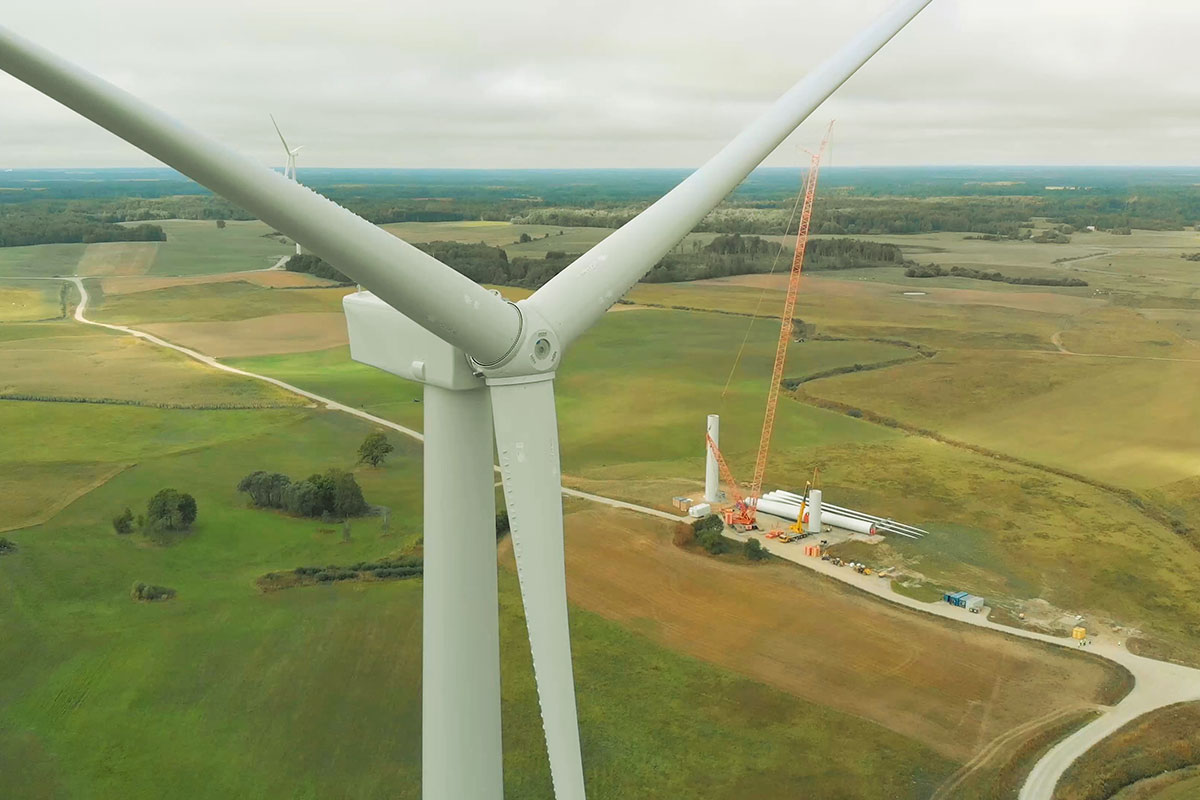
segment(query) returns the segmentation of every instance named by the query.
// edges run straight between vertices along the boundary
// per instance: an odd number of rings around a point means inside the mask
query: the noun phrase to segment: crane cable
[[[724,401],[733,377],[739,365],[753,328],[754,323],[757,319],[768,288],[765,284],[761,290],[744,337],[735,357],[721,394],[721,400]],[[787,246],[787,237],[804,193],[803,188],[797,194],[790,216],[783,233],[783,239],[772,262],[768,277],[774,274],[780,257]]]

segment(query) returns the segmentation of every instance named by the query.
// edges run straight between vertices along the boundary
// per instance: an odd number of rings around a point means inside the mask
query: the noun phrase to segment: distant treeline
[[[716,237],[707,246],[695,248],[692,253],[681,252],[671,253],[656,265],[642,280],[647,283],[678,282],[769,272],[774,267],[776,272],[785,273],[790,270],[793,254],[791,243],[780,244],[760,237],[730,234]],[[905,264],[900,248],[895,245],[841,238],[837,239],[815,239],[808,242],[805,255],[804,269],[813,271],[876,267],[897,267]]]
[[[85,243],[131,241],[166,241],[166,235],[160,226],[151,224],[124,226],[71,213],[56,214],[47,212],[31,213],[13,213],[7,209],[0,216],[0,247],[5,247],[61,243]]]
[[[741,274],[769,272],[773,263],[781,271],[791,267],[791,246],[785,245],[781,254],[779,244],[760,237],[732,234],[715,237],[708,245],[700,247],[698,241],[690,253],[683,250],[670,254],[657,264],[642,281],[646,283],[687,281]],[[559,251],[548,251],[543,258],[508,257],[504,249],[480,243],[430,242],[415,245],[476,282],[533,288],[542,286],[573,261],[578,255]],[[905,262],[898,246],[850,239],[810,240],[806,254],[806,268],[816,270],[844,269],[860,267],[903,266]],[[315,255],[295,255],[285,264],[288,270],[308,273],[343,282],[349,282],[349,278]]]
[[[1088,286],[1087,282],[1077,278],[1052,278],[1007,276],[995,271],[985,271],[959,266],[953,266],[948,270],[936,264],[916,265],[905,270],[905,276],[912,278],[929,278],[946,276],[1000,282],[1016,285],[1082,287]]]
[[[1124,232],[1131,229],[1178,230],[1200,221],[1200,194],[1186,187],[1154,185],[1055,191],[1029,186],[1025,195],[973,194],[962,187],[951,196],[932,196],[930,186],[880,183],[826,188],[818,195],[811,228],[818,235],[871,236],[944,232],[959,232],[1009,239],[1027,238],[1035,217],[1075,227]],[[397,183],[359,184],[344,183],[316,184],[321,193],[374,223],[486,220],[561,226],[620,227],[642,211],[671,184],[660,177],[645,178],[632,171],[626,187],[610,178],[604,183],[569,185],[531,179],[505,184],[441,186]],[[63,199],[47,200],[48,191],[21,190],[0,192],[6,222],[32,215],[34,230],[45,225],[36,218],[65,216],[91,224],[152,221],[175,218],[205,220],[245,220],[253,217],[222,199],[208,194],[164,193],[167,183],[152,190],[132,182],[88,188],[81,184]],[[794,191],[783,191],[784,184],[774,180],[745,186],[702,220],[695,230],[704,232],[772,235],[795,232]],[[85,241],[52,236],[32,241]],[[113,196],[121,186],[127,195],[143,196]]]

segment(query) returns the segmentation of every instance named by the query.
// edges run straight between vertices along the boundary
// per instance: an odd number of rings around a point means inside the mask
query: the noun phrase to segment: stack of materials
[[[812,511],[809,522],[809,530],[819,530],[819,525],[825,524],[868,535],[888,533],[914,539],[922,538],[927,531],[887,519],[835,505],[823,500],[818,508],[816,501],[810,504]],[[765,513],[793,520],[797,519],[800,507],[804,500],[802,495],[781,490],[765,493],[757,504],[757,509]]]
[[[804,552],[805,556],[817,557],[821,557],[822,553],[822,548],[818,545],[806,545],[804,548]]]
[[[680,497],[673,497],[673,507],[681,511],[687,511],[691,507],[693,503],[692,499],[685,497]]]

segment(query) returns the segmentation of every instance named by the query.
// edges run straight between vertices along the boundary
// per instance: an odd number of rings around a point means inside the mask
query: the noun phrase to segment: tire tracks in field
[[[1008,746],[1025,737],[1077,713],[1098,708],[1094,706],[1076,706],[1056,710],[1010,729],[985,745],[973,757],[942,783],[930,797],[930,800],[949,800],[954,797],[954,792],[964,783],[981,770],[986,769],[1004,750]]]

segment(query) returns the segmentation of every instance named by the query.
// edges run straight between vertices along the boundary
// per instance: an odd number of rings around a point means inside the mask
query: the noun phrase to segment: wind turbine
[[[503,792],[492,434],[499,457],[555,795],[560,800],[583,800],[585,793],[570,648],[564,564],[560,464],[553,381],[565,351],[797,127],[807,116],[931,1],[901,0],[789,91],[707,163],[646,210],[583,255],[526,300],[509,303],[439,261],[297,183],[189,129],[126,92],[0,27],[0,69],[55,99],[293,237],[371,291],[348,295],[344,301],[353,358],[424,384],[424,457],[423,796],[428,800],[499,800]]]
[[[297,181],[296,170],[296,161],[298,153],[304,148],[303,144],[292,149],[288,144],[272,114],[268,114],[284,148],[286,156],[284,171],[283,176],[293,181]],[[296,255],[302,254],[302,247],[299,241],[295,241]]]

